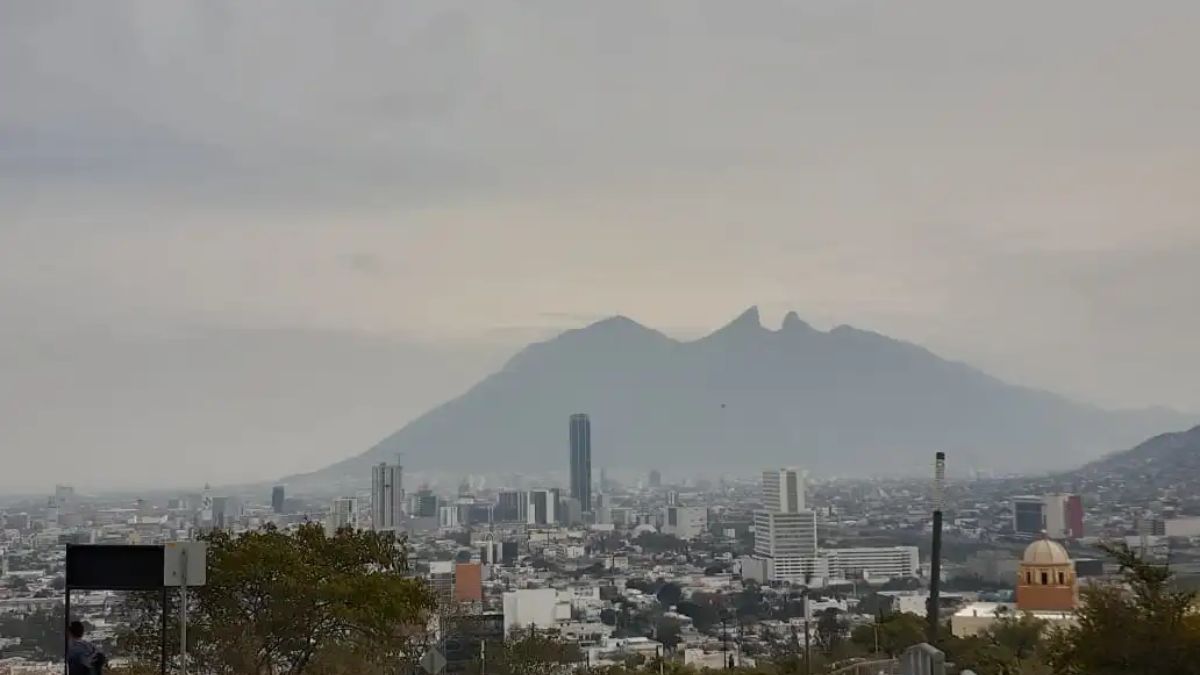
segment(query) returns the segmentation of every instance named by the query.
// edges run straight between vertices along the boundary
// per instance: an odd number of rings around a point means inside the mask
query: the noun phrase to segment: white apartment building
[[[340,497],[333,500],[326,525],[326,529],[331,535],[341,529],[346,527],[355,528],[359,527],[359,500],[354,497]]]
[[[918,547],[913,546],[895,546],[891,547],[872,547],[828,549],[821,552],[829,560],[829,571],[834,578],[880,580],[918,576],[920,568]]]
[[[783,468],[764,471],[762,475],[762,490],[765,510],[770,512],[795,513],[806,509],[805,480],[803,472],[796,468]]]

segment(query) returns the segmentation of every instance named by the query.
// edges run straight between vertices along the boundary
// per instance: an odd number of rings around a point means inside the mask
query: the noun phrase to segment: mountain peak
[[[710,334],[706,339],[724,335],[739,335],[766,332],[761,323],[759,311],[757,306],[752,306],[740,314],[728,324]]]
[[[789,311],[784,318],[780,331],[784,333],[799,333],[810,332],[813,330],[811,326],[800,318],[796,311]]]

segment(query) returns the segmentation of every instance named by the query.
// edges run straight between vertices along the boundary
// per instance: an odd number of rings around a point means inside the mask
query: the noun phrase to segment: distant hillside
[[[316,473],[286,479],[296,483],[366,478],[368,465],[404,453],[410,465],[465,471],[555,469],[565,467],[568,414],[583,411],[592,416],[595,466],[733,468],[797,464],[824,476],[927,472],[934,449],[948,451],[956,468],[1044,471],[1073,466],[1134,443],[1162,429],[1185,426],[1184,417],[1169,411],[1108,411],[1037,390],[1010,385],[963,364],[944,360],[920,347],[845,325],[821,333],[789,313],[779,331],[765,329],[754,307],[718,331],[696,341],[680,342],[623,317],[614,317],[528,347],[463,395],[428,412],[365,452]]]
[[[1160,434],[1129,450],[1113,453],[1086,465],[1073,473],[1083,476],[1121,476],[1124,480],[1162,486],[1173,484],[1183,477],[1193,480],[1200,480],[1200,425],[1186,431]]]

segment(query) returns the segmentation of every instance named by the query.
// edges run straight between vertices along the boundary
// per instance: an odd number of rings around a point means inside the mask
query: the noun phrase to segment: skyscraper
[[[577,413],[570,416],[570,495],[579,501],[583,511],[590,512],[592,508],[591,497],[591,452],[590,421],[587,414]]]
[[[523,523],[527,522],[528,498],[526,492],[513,490],[501,490],[498,494],[496,509],[494,513],[496,522],[516,522]]]
[[[765,511],[780,513],[796,513],[805,509],[805,486],[803,474],[798,468],[783,468],[764,471],[762,475],[762,487]]]
[[[528,501],[526,512],[527,519],[526,523],[530,525],[552,525],[560,521],[559,508],[560,495],[558,488],[529,490],[526,494]]]
[[[275,485],[272,490],[271,502],[274,513],[279,514],[284,513],[285,503],[285,487],[282,485]]]
[[[404,518],[403,513],[404,495],[402,485],[402,468],[399,464],[395,465],[381,463],[372,467],[371,510],[371,526],[375,531],[403,529]]]
[[[816,513],[805,509],[805,486],[802,472],[793,468],[765,470],[762,475],[762,486],[765,509],[754,512],[755,556],[766,560],[769,579],[807,584],[811,578],[829,573],[819,569]]]

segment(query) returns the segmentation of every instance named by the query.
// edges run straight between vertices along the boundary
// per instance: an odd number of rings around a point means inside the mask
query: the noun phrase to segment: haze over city
[[[1189,2],[832,3],[690,3],[127,3],[8,2],[0,16],[0,492],[43,492],[57,482],[93,488],[269,481],[350,458],[494,371],[523,346],[619,313],[683,341],[707,335],[753,304],[774,329],[790,309],[822,331],[844,323],[915,343],[1004,379],[1108,408],[1168,407],[1196,419],[1200,282],[1199,89],[1190,85],[1200,49],[1193,35],[1200,7]]]

